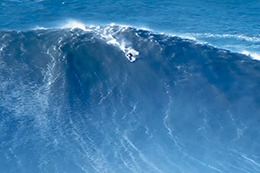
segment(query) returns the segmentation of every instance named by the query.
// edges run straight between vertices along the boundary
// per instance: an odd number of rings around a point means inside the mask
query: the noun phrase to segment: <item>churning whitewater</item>
[[[41,28],[25,31],[0,31],[0,38],[0,145],[0,172],[121,172],[173,173],[228,172],[260,172],[260,158],[257,154],[260,150],[259,140],[260,104],[260,63],[248,56],[200,43],[193,40],[123,25],[87,26],[76,24],[75,28],[70,25],[59,28]]]

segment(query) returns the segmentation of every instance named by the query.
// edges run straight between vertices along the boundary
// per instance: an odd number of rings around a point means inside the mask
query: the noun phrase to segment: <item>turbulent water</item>
[[[0,162],[1,172],[256,172],[260,171],[259,143],[260,101],[259,79],[260,63],[244,55],[202,44],[190,40],[126,26],[113,25],[99,27],[95,26],[74,28],[39,29],[26,31],[1,31],[0,36],[1,40],[0,65],[0,89],[1,93],[0,104],[1,123],[0,127],[1,135]],[[127,52],[133,52],[134,62],[129,62]]]
[[[186,0],[136,1],[92,0],[87,2],[80,0],[63,1],[37,0],[1,0],[0,5],[0,173],[79,173],[83,172],[94,173],[248,173],[260,173],[260,41],[259,28],[260,6],[259,1],[230,1]]]

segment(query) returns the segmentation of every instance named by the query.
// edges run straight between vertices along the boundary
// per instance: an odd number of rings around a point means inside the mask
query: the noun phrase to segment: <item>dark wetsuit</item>
[[[133,54],[132,53],[128,53],[127,55],[130,61],[132,61]]]

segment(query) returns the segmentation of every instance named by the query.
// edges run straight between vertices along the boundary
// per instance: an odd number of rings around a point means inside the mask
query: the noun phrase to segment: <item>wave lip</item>
[[[215,38],[233,38],[237,39],[242,40],[253,42],[260,42],[260,37],[251,37],[243,35],[227,34],[221,34],[205,33],[188,33],[188,35],[192,35],[196,37],[200,37]]]
[[[260,61],[260,54],[254,52],[246,51],[242,51],[241,53],[252,58],[252,59]]]
[[[80,29],[84,31],[88,31],[86,28],[86,26],[84,24],[77,21],[69,21],[68,23],[61,27],[61,29],[68,29],[66,28],[72,29],[76,29],[76,28]]]
[[[120,32],[125,30],[128,28],[134,28],[138,30],[142,30],[150,32],[157,33],[150,29],[142,27],[138,28],[133,26],[117,24],[113,23],[103,26],[87,25],[79,21],[75,20],[70,20],[61,26],[56,28],[65,29],[69,29],[73,30],[75,29],[79,29],[86,32],[94,32],[98,35],[102,37],[103,39],[107,40],[107,44],[111,44],[118,47],[125,55],[127,59],[131,62],[135,61],[138,56],[139,56],[139,52],[133,49],[131,45],[127,45],[127,41],[126,43],[125,40],[118,40],[114,38],[113,34],[116,34],[116,32]],[[230,39],[242,40],[248,42],[259,44],[260,42],[260,37],[254,36],[256,37],[251,37],[243,35],[227,34],[202,33],[184,33],[172,34],[160,33],[161,35],[170,36],[174,36],[194,41],[200,44],[204,44],[213,46],[217,48],[222,48],[239,53],[241,53],[250,57],[255,60],[260,60],[258,51],[241,51],[232,48],[232,47],[236,47],[240,46],[240,50],[242,46],[236,44],[240,44],[231,40]],[[36,26],[33,30],[45,30],[48,28]],[[129,60],[129,54],[134,56]],[[226,45],[225,41],[228,41],[229,45]],[[219,39],[217,40],[209,40],[207,39]],[[117,31],[113,30],[117,27]],[[229,46],[233,44],[231,43],[235,44],[233,46]]]

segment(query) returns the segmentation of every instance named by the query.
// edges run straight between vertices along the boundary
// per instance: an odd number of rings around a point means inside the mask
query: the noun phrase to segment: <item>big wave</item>
[[[3,172],[166,172],[260,172],[260,158],[258,154],[260,137],[259,117],[260,113],[259,105],[260,101],[260,62],[253,60],[245,55],[214,47],[191,40],[165,34],[159,34],[152,31],[128,26],[117,25],[99,26],[87,26],[75,24],[75,27],[68,26],[50,29],[42,28],[26,31],[0,31],[0,38],[0,133],[0,166]]]

